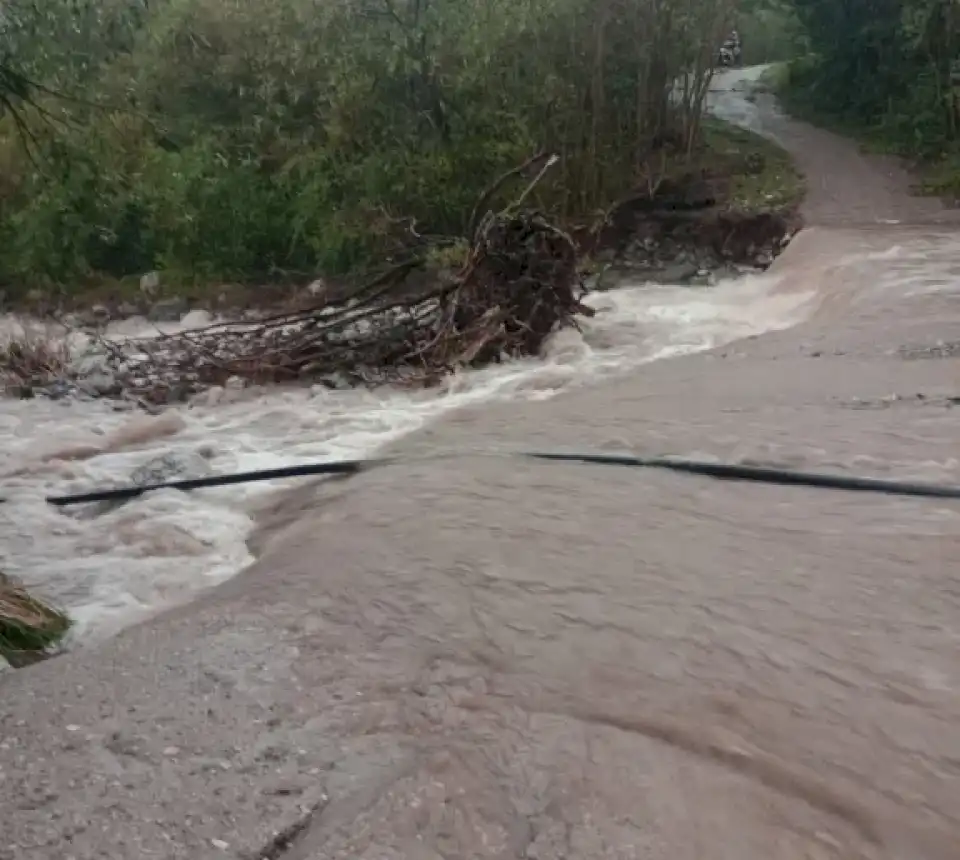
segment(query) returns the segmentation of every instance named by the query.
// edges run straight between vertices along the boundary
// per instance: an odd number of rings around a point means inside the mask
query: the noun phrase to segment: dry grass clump
[[[41,388],[68,377],[71,358],[70,347],[64,339],[51,338],[41,333],[22,330],[0,340],[0,386],[6,394],[30,397],[35,388]]]
[[[29,594],[22,584],[14,578],[0,572],[0,657],[4,658],[13,666],[21,666],[42,658],[50,647],[60,641],[69,629],[71,621],[65,614]]]

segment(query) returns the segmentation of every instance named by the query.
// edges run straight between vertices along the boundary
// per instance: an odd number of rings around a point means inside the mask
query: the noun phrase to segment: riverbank
[[[155,326],[163,326],[166,336],[178,329],[204,328],[215,317],[246,322],[324,309],[324,328],[329,328],[340,297],[355,294],[346,283],[316,280],[308,284],[198,285],[187,291],[158,272],[123,282],[106,282],[46,294],[28,291],[13,311],[32,320],[51,315],[57,329],[51,334],[33,330],[0,345],[0,381],[10,397],[105,398],[153,410],[192,399],[212,385],[220,389],[225,383],[250,384],[246,372],[225,370],[230,361],[221,346],[236,332],[201,332],[158,341]],[[799,226],[798,205],[804,193],[803,182],[787,154],[773,142],[717,118],[706,117],[700,144],[690,155],[664,157],[647,181],[640,181],[594,225],[564,224],[579,253],[579,272],[588,290],[603,291],[627,284],[713,286],[722,280],[765,272]],[[366,384],[383,376],[383,368],[364,365],[359,371],[313,358],[283,375],[283,382],[348,387],[361,378]],[[428,295],[457,278],[457,268],[439,269],[429,264],[412,268],[389,286],[390,296]],[[102,347],[101,338],[121,328],[128,334],[139,326],[153,344]],[[243,336],[244,349],[256,350],[257,337],[268,341],[275,332]],[[199,366],[215,362],[213,381],[201,378]],[[80,342],[89,346],[79,361],[72,354]],[[253,355],[239,364],[256,368],[263,364]]]
[[[587,283],[601,290],[637,278],[656,284],[713,285],[718,279],[765,270],[798,228],[797,210],[803,195],[803,181],[786,154],[778,145],[721,120],[707,119],[701,145],[689,158],[665,153],[663,159],[652,157],[650,182],[640,182],[606,213],[602,224],[563,224],[577,242]],[[148,272],[120,280],[106,280],[51,290],[31,289],[0,305],[0,311],[38,318],[54,315],[67,326],[95,332],[108,323],[143,317],[152,323],[174,323],[195,310],[230,318],[243,318],[296,310],[316,304],[320,295],[342,293],[348,284],[329,278],[249,283],[185,282],[164,272]],[[415,276],[419,288],[432,275],[419,272]]]

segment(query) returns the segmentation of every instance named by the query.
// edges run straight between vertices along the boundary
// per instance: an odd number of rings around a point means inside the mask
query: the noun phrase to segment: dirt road
[[[807,323],[711,353],[649,365],[642,374],[551,400],[467,411],[400,446],[429,458],[286,495],[264,516],[258,565],[209,596],[99,646],[3,679],[0,689],[0,858],[283,858],[289,860],[416,858],[660,858],[672,860],[954,859],[960,842],[960,637],[960,505],[798,488],[723,484],[679,476],[580,466],[537,465],[481,454],[438,460],[437,452],[551,448],[616,449],[767,461],[868,474],[960,482],[957,440],[960,363],[960,239],[932,225],[944,213],[900,195],[906,179],[864,159],[848,142],[767,115],[811,172],[810,216],[822,225],[802,232],[778,262],[776,294],[810,294]],[[879,187],[893,214],[909,213],[925,226],[881,226]]]

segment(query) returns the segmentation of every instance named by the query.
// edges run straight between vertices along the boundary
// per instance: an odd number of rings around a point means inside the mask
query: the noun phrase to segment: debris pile
[[[593,314],[581,301],[585,289],[578,273],[576,248],[571,238],[538,212],[523,205],[526,198],[556,159],[542,154],[503,175],[480,199],[473,213],[461,269],[445,278],[414,290],[410,275],[427,267],[426,256],[414,256],[345,296],[319,296],[311,307],[255,321],[223,322],[173,334],[123,340],[99,339],[96,346],[102,366],[98,372],[112,380],[112,386],[99,385],[96,396],[123,397],[149,407],[184,400],[211,386],[312,381],[338,387],[387,383],[430,386],[457,370],[539,353],[544,341],[557,329],[577,326],[577,317]],[[535,173],[519,200],[501,212],[490,212],[486,205],[508,179]]]
[[[124,392],[155,404],[179,400],[212,385],[224,385],[233,378],[260,385],[298,380],[340,380],[349,385],[395,383],[431,385],[458,369],[537,354],[548,336],[557,329],[577,325],[577,317],[593,312],[580,302],[584,291],[578,275],[576,250],[570,238],[535,212],[488,215],[479,227],[464,266],[448,284],[412,294],[402,286],[410,264],[393,269],[340,304],[327,304],[253,323],[221,323],[173,335],[104,344],[111,370]]]

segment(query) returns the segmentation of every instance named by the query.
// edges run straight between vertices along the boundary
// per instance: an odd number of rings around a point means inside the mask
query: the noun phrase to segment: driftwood
[[[577,272],[577,252],[571,239],[541,214],[523,207],[527,197],[556,159],[539,156],[500,178],[481,198],[471,217],[469,248],[463,268],[441,285],[411,293],[406,275],[424,264],[424,258],[409,259],[355,291],[349,298],[322,302],[303,310],[249,323],[222,323],[173,335],[132,341],[103,343],[119,384],[127,393],[154,402],[167,402],[237,377],[252,384],[317,379],[339,385],[394,383],[430,385],[456,370],[538,353],[547,337],[558,328],[577,326],[577,316],[593,314],[580,300],[585,291]],[[493,193],[507,179],[539,164],[539,171],[515,203],[499,213],[483,211]]]

